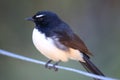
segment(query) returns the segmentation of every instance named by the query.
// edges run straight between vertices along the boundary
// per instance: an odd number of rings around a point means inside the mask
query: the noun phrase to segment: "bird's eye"
[[[39,21],[43,21],[44,19],[44,15],[36,15],[35,18]]]

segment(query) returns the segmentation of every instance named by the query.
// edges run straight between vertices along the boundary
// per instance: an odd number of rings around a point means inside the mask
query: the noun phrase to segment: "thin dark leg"
[[[50,60],[45,64],[45,68],[49,68],[50,70],[50,67],[48,66],[50,62],[51,64],[52,60]]]
[[[53,65],[53,69],[56,71],[58,71],[58,68],[56,66],[62,61],[59,61],[54,64]]]

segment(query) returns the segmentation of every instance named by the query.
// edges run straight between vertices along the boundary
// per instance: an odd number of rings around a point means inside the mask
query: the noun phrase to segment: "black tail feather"
[[[88,57],[84,56],[84,58],[85,62],[83,62],[79,61],[87,71],[97,75],[104,76],[105,76],[94,64],[90,61]],[[97,80],[101,80],[99,79],[94,79]]]

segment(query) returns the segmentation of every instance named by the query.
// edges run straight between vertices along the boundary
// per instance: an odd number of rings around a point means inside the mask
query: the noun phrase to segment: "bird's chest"
[[[63,61],[67,61],[67,54],[66,56],[65,51],[58,48],[56,46],[53,40],[53,39],[50,38],[45,36],[46,35],[42,33],[36,29],[34,29],[33,32],[32,39],[35,46],[38,50],[39,51],[44,55],[49,58],[55,61],[59,61],[61,57],[62,60],[63,58]]]

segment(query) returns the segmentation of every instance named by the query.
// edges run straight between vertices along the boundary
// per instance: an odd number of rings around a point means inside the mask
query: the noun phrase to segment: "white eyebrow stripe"
[[[41,15],[37,15],[36,18],[41,18],[39,17],[45,16],[43,14]]]

